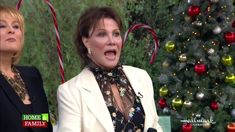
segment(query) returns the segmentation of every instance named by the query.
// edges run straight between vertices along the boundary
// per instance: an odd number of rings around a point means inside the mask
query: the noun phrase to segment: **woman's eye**
[[[102,37],[106,35],[106,33],[105,32],[101,32],[97,34],[99,35],[98,36]]]
[[[0,23],[0,28],[4,28],[6,26],[1,24]]]
[[[120,35],[120,33],[119,32],[115,32],[114,35],[115,37],[119,37]]]
[[[13,28],[18,29],[20,28],[19,25],[14,25]]]

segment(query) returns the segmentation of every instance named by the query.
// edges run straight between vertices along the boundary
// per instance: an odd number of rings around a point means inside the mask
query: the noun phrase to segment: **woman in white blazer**
[[[153,88],[151,79],[145,70],[129,66],[122,65],[119,61],[123,42],[121,37],[122,27],[122,23],[120,18],[116,12],[110,7],[91,7],[83,13],[79,19],[75,36],[75,42],[82,64],[83,71],[76,76],[65,83],[59,86],[57,95],[58,103],[59,120],[58,125],[58,132],[117,132],[122,131],[127,132],[135,131],[139,132],[146,131],[155,131],[162,132],[162,129],[158,123],[158,118],[155,105]]]

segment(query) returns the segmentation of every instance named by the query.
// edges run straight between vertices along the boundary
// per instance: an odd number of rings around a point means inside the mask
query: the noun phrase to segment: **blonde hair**
[[[8,6],[4,6],[0,5],[0,16],[7,15],[9,15],[15,18],[16,18],[19,23],[20,28],[22,32],[22,34],[23,34],[21,43],[20,48],[12,58],[12,64],[17,64],[19,62],[21,54],[23,49],[24,41],[24,35],[25,27],[24,18],[20,11],[19,11],[15,8]]]

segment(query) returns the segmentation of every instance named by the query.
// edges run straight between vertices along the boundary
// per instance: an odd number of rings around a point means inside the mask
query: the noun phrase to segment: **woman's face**
[[[20,27],[20,23],[18,22],[16,18],[10,15],[6,14],[2,13],[4,14],[0,14],[0,52],[6,54],[11,54],[13,55],[21,49],[22,45],[23,33]]]
[[[88,56],[93,62],[102,68],[106,69],[110,69],[115,67],[119,61],[120,56],[121,52],[122,44],[122,39],[120,30],[117,23],[113,19],[109,18],[105,18],[100,20],[95,28],[90,30],[90,37],[88,38],[83,38],[83,43],[85,44],[86,48],[89,48],[91,52]]]

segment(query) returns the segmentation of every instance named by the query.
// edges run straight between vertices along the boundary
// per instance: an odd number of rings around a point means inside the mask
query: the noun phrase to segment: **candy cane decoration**
[[[53,5],[50,2],[50,0],[44,0],[47,4],[49,7],[52,14],[54,25],[56,35],[57,47],[57,53],[59,61],[60,73],[61,79],[61,83],[64,83],[65,82],[64,71],[63,63],[62,54],[61,48],[60,37],[58,29],[58,25],[56,17],[56,13],[55,13]],[[19,0],[16,6],[16,8],[18,11],[20,7],[23,1],[24,0]]]
[[[19,0],[16,6],[16,9],[19,10],[19,8],[20,8],[23,1],[24,0]]]
[[[45,0],[45,1],[48,5],[51,11],[53,18],[54,26],[56,34],[57,47],[57,51],[59,62],[61,79],[61,83],[64,83],[65,81],[64,74],[64,70],[62,56],[61,45],[60,41],[60,37],[58,29],[58,25],[56,17],[56,12],[55,14],[54,8],[50,2],[50,0]]]
[[[159,42],[155,31],[150,26],[143,24],[137,24],[128,29],[124,36],[124,44],[126,40],[129,33],[135,30],[140,28],[144,28],[147,29],[148,32],[150,32],[154,40],[154,50],[151,56],[150,62],[148,63],[153,64],[154,60],[155,62],[157,52],[159,47]]]

